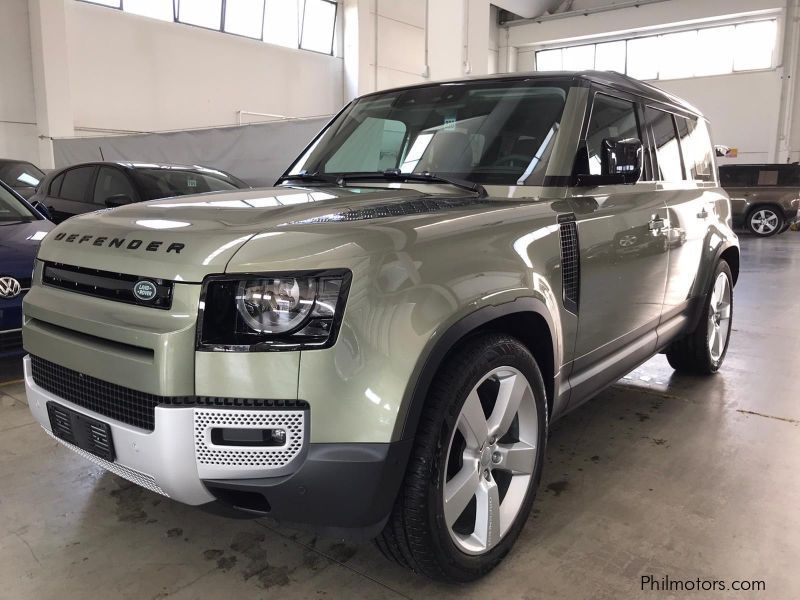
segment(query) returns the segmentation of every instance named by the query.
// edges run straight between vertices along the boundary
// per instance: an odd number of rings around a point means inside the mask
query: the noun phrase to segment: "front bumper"
[[[152,432],[129,425],[66,400],[42,388],[34,381],[30,355],[24,358],[25,385],[31,412],[45,431],[66,447],[103,468],[152,491],[190,505],[205,505],[214,501],[259,516],[267,515],[281,522],[310,527],[319,532],[352,537],[371,537],[379,532],[390,512],[405,471],[412,441],[389,443],[309,443],[310,418],[308,410],[247,409],[203,406],[156,406],[155,425]],[[47,408],[48,401],[109,424],[116,456],[113,463],[54,436]],[[235,448],[214,445],[209,434],[211,426],[227,426],[239,428],[273,426],[286,427],[286,445],[266,454],[263,448],[249,449]]]

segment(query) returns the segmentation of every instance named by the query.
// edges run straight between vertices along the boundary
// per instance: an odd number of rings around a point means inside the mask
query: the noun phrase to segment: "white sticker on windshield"
[[[194,179],[187,179],[187,186],[191,188],[196,187],[197,187],[197,181]]]
[[[443,128],[446,130],[454,129],[455,127],[456,119],[453,115],[452,117],[446,117],[444,120]]]

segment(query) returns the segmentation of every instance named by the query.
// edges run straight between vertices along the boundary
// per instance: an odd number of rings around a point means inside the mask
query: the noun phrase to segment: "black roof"
[[[365,94],[364,97],[386,92],[445,84],[466,83],[485,81],[513,81],[543,79],[553,80],[558,79],[598,84],[608,86],[658,102],[674,106],[695,115],[702,116],[701,111],[683,99],[650,84],[614,71],[602,71],[589,70],[585,71],[548,71],[504,73],[492,75],[470,77],[417,84]]]

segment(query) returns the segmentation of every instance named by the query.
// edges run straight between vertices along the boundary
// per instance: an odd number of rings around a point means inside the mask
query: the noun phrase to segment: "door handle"
[[[649,223],[649,229],[652,231],[658,231],[664,228],[665,222],[663,218],[657,215],[653,215]]]
[[[701,211],[697,214],[697,218],[701,219],[705,219],[708,217],[708,213],[705,208],[704,206]]]

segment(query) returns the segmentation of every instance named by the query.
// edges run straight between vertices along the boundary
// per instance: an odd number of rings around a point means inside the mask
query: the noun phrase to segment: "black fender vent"
[[[560,246],[562,281],[562,289],[564,306],[573,313],[577,313],[580,287],[580,263],[577,224],[574,219],[574,215],[569,215],[573,220],[566,220],[559,216],[560,226]]]

